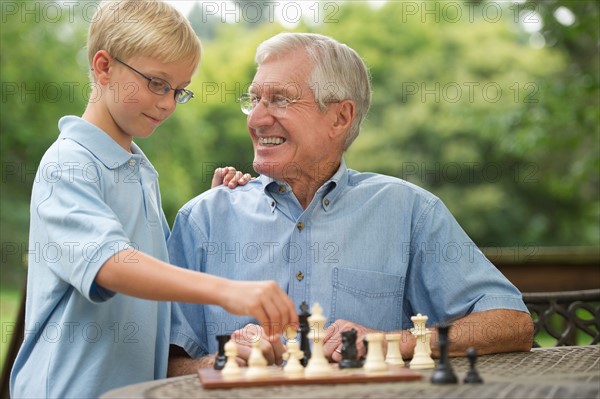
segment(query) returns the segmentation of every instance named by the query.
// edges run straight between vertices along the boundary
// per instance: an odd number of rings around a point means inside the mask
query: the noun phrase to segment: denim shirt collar
[[[344,158],[342,158],[338,169],[335,174],[322,185],[317,191],[309,206],[309,209],[314,201],[320,201],[322,206],[325,211],[332,208],[335,203],[336,198],[341,194],[348,184],[348,170],[346,166]],[[287,183],[279,181],[265,175],[261,175],[259,179],[263,187],[265,195],[271,200],[274,193],[281,195],[290,195],[292,191]],[[273,200],[270,206],[274,209],[276,204]]]

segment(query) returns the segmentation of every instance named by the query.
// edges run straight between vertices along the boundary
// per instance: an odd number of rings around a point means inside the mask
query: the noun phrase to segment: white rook
[[[375,372],[379,372],[388,370],[388,366],[384,360],[383,349],[382,345],[383,345],[384,333],[370,333],[366,335],[366,339],[368,343],[368,348],[366,360],[364,366],[364,370],[368,373]]]
[[[393,365],[400,365],[404,366],[404,362],[401,355],[400,346],[400,342],[402,338],[402,334],[395,333],[393,334],[386,334],[385,338],[388,344],[386,358],[386,363]]]

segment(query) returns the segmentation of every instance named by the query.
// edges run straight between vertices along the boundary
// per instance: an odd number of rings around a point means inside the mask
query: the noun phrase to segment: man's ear
[[[333,103],[330,105],[335,107],[334,121],[332,125],[332,133],[336,136],[343,135],[345,136],[349,130],[352,123],[355,117],[355,103],[351,100],[344,100],[337,103]]]
[[[97,83],[101,85],[105,85],[109,83],[111,74],[111,68],[113,64],[112,58],[106,50],[100,50],[94,54],[92,62],[92,69]]]

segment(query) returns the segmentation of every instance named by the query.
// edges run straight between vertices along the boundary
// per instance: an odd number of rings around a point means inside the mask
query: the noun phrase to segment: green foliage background
[[[597,1],[555,1],[518,3],[490,2],[415,2],[389,1],[376,8],[364,1],[314,2],[306,18],[291,30],[328,34],[358,50],[370,68],[373,86],[373,105],[360,136],[345,157],[350,168],[402,177],[439,195],[479,246],[517,246],[598,245],[600,238],[599,161],[599,6]],[[86,1],[59,16],[49,7],[44,15],[44,2],[12,2],[19,12],[2,4],[0,67],[2,88],[0,134],[2,172],[0,233],[2,285],[13,285],[22,280],[27,249],[30,189],[40,157],[57,136],[57,121],[64,114],[82,114],[88,97],[85,36],[92,9]],[[202,66],[191,87],[197,98],[178,108],[174,116],[149,139],[139,142],[160,173],[164,209],[171,224],[180,205],[209,187],[214,167],[232,165],[251,173],[252,147],[236,99],[252,79],[254,50],[261,41],[287,28],[268,18],[228,24],[197,6],[188,16],[204,43]],[[577,18],[572,26],[559,24],[553,14],[560,5],[569,8]],[[544,24],[538,33],[528,33],[524,28],[536,19]],[[537,49],[530,42],[543,36],[546,46]],[[25,9],[35,9],[37,3],[39,12],[23,13]]]

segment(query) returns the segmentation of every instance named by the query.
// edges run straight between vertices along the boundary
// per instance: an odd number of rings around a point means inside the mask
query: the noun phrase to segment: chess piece
[[[300,349],[298,341],[296,337],[298,332],[289,326],[286,330],[287,343],[286,344],[286,351],[282,355],[283,359],[287,362],[283,368],[283,371],[286,376],[300,376],[304,374],[304,368],[301,363],[301,359],[305,356]]]
[[[449,361],[448,348],[449,347],[448,332],[450,328],[450,325],[442,325],[438,327],[438,337],[440,352],[440,359],[431,377],[431,383],[436,384],[455,384],[459,382],[453,370]]]
[[[432,332],[428,329],[426,329],[426,345],[428,355],[431,357],[432,352],[431,345],[431,336]]]
[[[224,352],[227,359],[221,372],[221,375],[225,378],[231,377],[235,377],[241,375],[241,370],[236,360],[237,354],[237,346],[235,342],[230,339],[224,346]]]
[[[368,342],[369,350],[363,367],[366,372],[369,373],[386,371],[388,369],[388,365],[385,362],[383,352],[383,345],[384,333],[370,333],[365,335]]]
[[[256,341],[252,342],[252,347],[250,355],[248,361],[248,369],[246,373],[246,378],[259,378],[268,376],[269,374],[267,367],[267,361],[264,357],[262,353],[261,346],[261,341],[260,337],[256,337]]]
[[[361,364],[361,367],[363,367],[368,353],[368,342],[365,337],[364,339],[363,337],[363,345],[365,352],[366,353],[362,356],[361,356],[359,360]]]
[[[400,346],[400,342],[403,335],[395,333],[397,334],[386,334],[385,338],[388,344],[386,357],[385,360],[387,364],[394,365],[400,365],[404,366],[404,361],[401,355]]]
[[[331,374],[332,370],[324,354],[323,347],[323,340],[325,336],[323,327],[326,319],[323,315],[323,310],[319,304],[315,303],[311,309],[312,315],[307,319],[311,327],[312,353],[305,370],[305,376],[309,377],[326,376]]]
[[[357,333],[356,329],[352,328],[351,330],[345,331],[341,333],[342,341],[342,346],[341,351],[342,359],[339,364],[339,369],[348,368],[358,368],[362,367],[362,363],[358,359],[358,353],[356,345]]]
[[[214,367],[215,370],[222,370],[227,362],[227,358],[225,354],[224,348],[226,343],[230,340],[230,335],[217,335],[216,338],[218,342],[218,352],[215,360]]]
[[[305,368],[311,356],[311,352],[308,335],[310,331],[310,328],[308,323],[308,319],[311,315],[308,311],[308,306],[306,302],[302,302],[300,306],[299,323],[299,330],[301,337],[300,345],[300,349],[303,354],[303,358],[301,359],[301,363]]]
[[[475,363],[477,359],[477,350],[473,347],[469,347],[466,352],[469,361],[470,367],[463,381],[466,384],[472,384],[483,383],[482,379],[475,368]]]
[[[426,327],[426,322],[428,317],[419,313],[415,316],[411,317],[414,327],[411,332],[416,338],[416,344],[412,360],[409,364],[410,369],[430,369],[435,367],[435,363],[431,357],[431,345],[430,347],[431,332]]]

